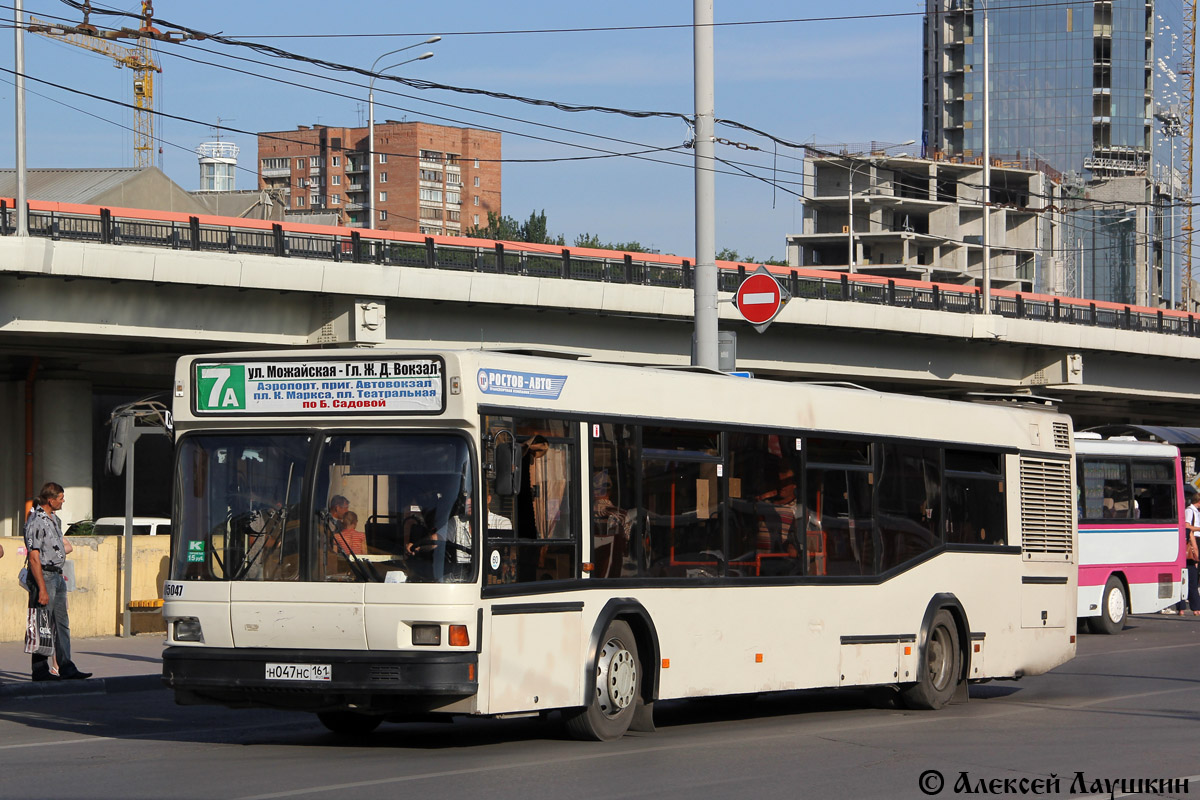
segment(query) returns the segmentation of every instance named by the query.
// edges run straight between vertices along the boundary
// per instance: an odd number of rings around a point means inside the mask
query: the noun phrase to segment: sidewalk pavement
[[[0,642],[0,701],[9,698],[42,697],[63,694],[97,694],[140,691],[163,688],[161,655],[166,635],[159,632],[125,637],[104,637],[72,639],[72,659],[82,671],[92,672],[94,677],[84,680],[34,682],[30,680],[30,656],[24,653],[23,642]]]

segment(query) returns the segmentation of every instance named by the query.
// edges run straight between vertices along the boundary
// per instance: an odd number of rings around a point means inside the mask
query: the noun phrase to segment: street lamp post
[[[24,16],[22,0],[16,0],[14,4],[15,65],[14,85],[15,89],[15,143],[16,191],[15,195],[16,215],[16,236],[28,236],[28,218],[26,164],[26,119],[25,74],[23,35]]]
[[[859,167],[868,166],[873,166],[878,163],[876,159],[868,159],[861,162],[856,166],[854,162],[850,161],[848,184],[848,244],[849,248],[848,261],[848,271],[852,273],[856,272],[856,259],[854,229],[854,205],[853,178]],[[868,174],[868,184],[870,184],[870,178]]]
[[[433,36],[421,42],[384,53],[373,62],[370,71],[372,75],[369,81],[368,105],[369,110],[368,161],[368,183],[365,206],[368,229],[375,229],[374,209],[375,205],[375,170],[374,107],[373,87],[376,75],[406,64],[434,57],[433,51],[424,53],[419,56],[396,63],[377,71],[376,67],[383,58],[423,45],[433,44],[441,40],[442,36]]]
[[[848,271],[852,273],[856,272],[855,253],[854,218],[854,206],[853,177],[860,167],[867,166],[874,166],[880,163],[881,159],[877,158],[861,159],[856,166],[855,159],[851,158],[848,162],[849,175],[848,182],[848,223],[847,228],[849,252],[848,257]],[[911,139],[893,146],[896,147],[905,147],[915,144],[915,140]],[[871,182],[868,176],[868,189]]]

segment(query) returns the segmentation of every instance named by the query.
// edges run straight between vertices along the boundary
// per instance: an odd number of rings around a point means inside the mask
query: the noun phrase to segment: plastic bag
[[[41,606],[29,608],[24,650],[25,654],[49,656],[54,656],[54,634],[52,629],[50,612],[47,607]]]

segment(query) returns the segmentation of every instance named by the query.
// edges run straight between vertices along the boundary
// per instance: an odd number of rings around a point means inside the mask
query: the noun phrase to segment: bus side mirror
[[[522,447],[518,442],[511,442],[504,443],[496,443],[495,448],[495,495],[500,496],[514,496],[519,494],[521,481]]]
[[[106,470],[110,475],[122,476],[129,452],[133,446],[134,440],[132,436],[134,424],[134,417],[130,414],[121,414],[112,418],[108,442],[107,456],[105,462]]]

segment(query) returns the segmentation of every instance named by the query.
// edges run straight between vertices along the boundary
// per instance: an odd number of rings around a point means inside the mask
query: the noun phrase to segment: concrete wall
[[[73,639],[120,634],[124,608],[121,596],[124,582],[120,567],[122,555],[122,537],[72,537],[74,550],[68,559],[74,565],[76,586],[67,599]],[[4,536],[0,542],[6,554],[0,560],[0,636],[0,642],[21,641],[24,636],[28,595],[17,583],[18,571],[26,565],[22,539]],[[161,599],[162,584],[168,575],[170,539],[164,536],[143,536],[134,538],[133,561],[133,600]],[[160,612],[133,614],[133,633],[163,629]]]

